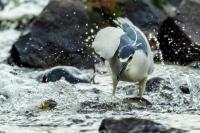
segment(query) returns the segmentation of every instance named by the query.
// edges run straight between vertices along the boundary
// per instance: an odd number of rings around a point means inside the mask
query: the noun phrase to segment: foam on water
[[[49,0],[34,0],[30,1],[24,0],[3,0],[4,3],[8,3],[7,4],[2,12],[1,10],[0,13],[0,20],[14,20],[27,16],[35,16],[39,14],[47,4],[48,4]]]

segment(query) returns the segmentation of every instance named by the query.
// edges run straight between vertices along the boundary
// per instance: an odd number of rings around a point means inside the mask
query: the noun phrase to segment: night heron
[[[112,71],[113,87],[112,95],[115,96],[115,94],[118,82],[121,81],[134,82],[139,81],[139,92],[138,96],[142,98],[143,93],[145,89],[148,75],[153,72],[153,65],[154,65],[151,51],[150,46],[147,39],[140,29],[133,25],[131,21],[129,19],[125,18],[119,18],[114,22],[119,26],[118,28],[114,27],[107,27],[103,29],[100,30],[97,34],[93,43],[93,47],[95,50],[95,52],[108,61]]]

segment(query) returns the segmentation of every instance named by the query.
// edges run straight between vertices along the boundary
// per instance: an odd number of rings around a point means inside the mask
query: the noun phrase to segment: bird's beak
[[[122,73],[126,68],[129,62],[125,62],[121,64],[120,69],[120,70],[117,76],[117,79],[118,81]]]

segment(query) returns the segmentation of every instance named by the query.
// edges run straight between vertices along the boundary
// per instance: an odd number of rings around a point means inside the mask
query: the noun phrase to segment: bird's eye
[[[128,60],[131,60],[133,57],[134,56],[130,56]]]

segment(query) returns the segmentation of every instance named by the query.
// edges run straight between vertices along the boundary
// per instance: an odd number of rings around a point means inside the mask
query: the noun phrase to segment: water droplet
[[[94,30],[92,29],[89,31],[92,33],[94,33]]]

